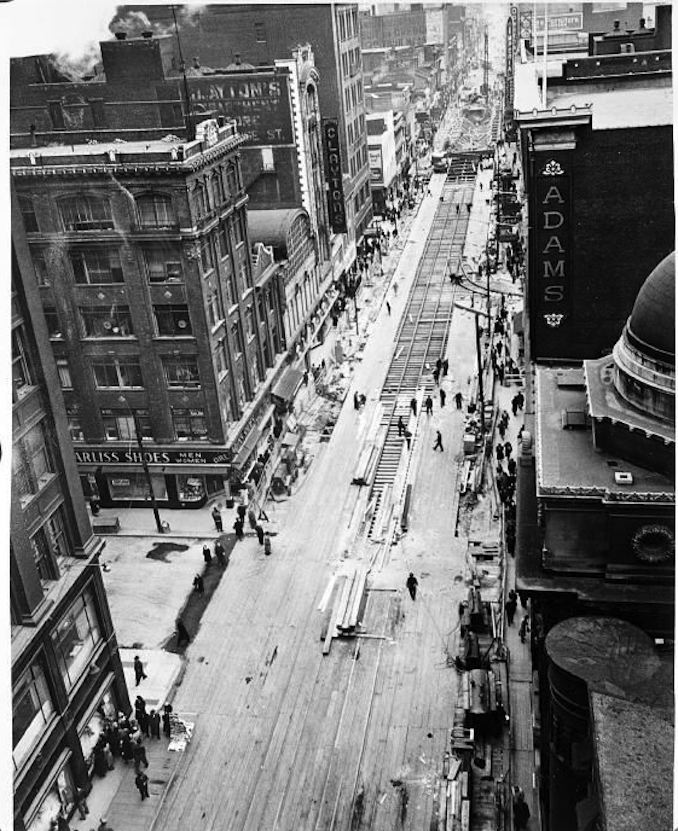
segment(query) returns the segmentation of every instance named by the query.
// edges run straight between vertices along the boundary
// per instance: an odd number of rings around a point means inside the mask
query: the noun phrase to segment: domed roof
[[[642,344],[649,346],[651,351],[655,349],[670,355],[675,355],[674,338],[675,316],[675,252],[674,251],[658,264],[648,277],[638,293],[628,324],[629,333]]]

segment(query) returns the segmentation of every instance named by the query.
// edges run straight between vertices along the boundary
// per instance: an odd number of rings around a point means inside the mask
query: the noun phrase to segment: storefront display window
[[[61,810],[66,816],[74,809],[74,800],[75,788],[73,776],[69,764],[66,764],[55,779],[52,785],[40,802],[39,806],[23,819],[27,831],[50,831],[52,820],[56,818]]]
[[[39,664],[35,664],[22,675],[14,687],[13,696],[13,715],[12,722],[13,744],[13,758],[14,764],[17,770],[44,734],[44,729],[54,712],[53,705],[43,670]]]
[[[52,636],[55,650],[66,688],[71,689],[87,667],[90,659],[102,637],[96,614],[92,589],[87,589],[75,602],[62,620]]]
[[[110,689],[105,692],[96,708],[94,712],[81,731],[79,735],[83,756],[87,764],[91,766],[94,748],[100,736],[103,732],[107,721],[114,721],[117,714],[112,692]]]
[[[179,494],[179,501],[186,502],[198,501],[205,496],[205,486],[203,478],[193,475],[178,475],[177,478]]]
[[[141,500],[150,501],[150,495],[147,478],[144,472],[123,471],[105,474],[112,500]],[[151,474],[151,479],[154,495],[156,500],[162,501],[167,499],[165,477],[161,474]]]

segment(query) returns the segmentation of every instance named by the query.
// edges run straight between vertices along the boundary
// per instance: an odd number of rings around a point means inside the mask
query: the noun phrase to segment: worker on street
[[[438,449],[442,452],[444,451],[441,433],[438,429],[436,432],[436,441],[433,447],[434,451]]]
[[[415,601],[417,592],[418,583],[417,579],[411,571],[406,581],[406,585],[412,600]]]
[[[143,664],[138,655],[134,657],[134,670],[136,682],[137,687],[141,681],[147,679],[147,676],[144,670]]]

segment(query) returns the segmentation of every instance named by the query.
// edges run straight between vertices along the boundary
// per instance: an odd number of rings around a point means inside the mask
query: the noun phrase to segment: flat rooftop
[[[655,707],[614,697],[597,692],[590,692],[590,698],[595,756],[600,790],[599,794],[606,831],[635,831],[642,828],[671,828],[673,781],[674,719],[670,708]]]
[[[673,95],[671,87],[649,86],[648,87],[605,91],[590,91],[583,88],[566,93],[558,91],[554,96],[548,95],[548,105],[560,109],[591,104],[593,130],[600,130],[673,125]]]
[[[552,494],[565,496],[575,494],[602,497],[613,494],[629,494],[628,487],[617,485],[614,478],[615,469],[633,473],[633,492],[639,495],[662,494],[671,501],[676,493],[673,481],[664,475],[638,467],[626,461],[594,448],[590,424],[584,429],[564,429],[562,425],[562,413],[567,410],[588,412],[583,368],[574,375],[570,372],[567,376],[560,370],[537,365],[535,390],[537,398],[536,433],[537,493],[541,496]],[[609,466],[608,461],[617,462],[617,466]]]

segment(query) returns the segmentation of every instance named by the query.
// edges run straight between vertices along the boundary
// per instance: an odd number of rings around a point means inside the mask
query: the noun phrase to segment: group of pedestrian
[[[217,540],[214,545],[214,556],[221,567],[226,567],[228,563],[225,550],[221,540]],[[208,544],[204,544],[202,549],[203,557],[206,566],[210,566],[212,562],[212,552]]]
[[[516,417],[518,409],[519,410],[523,411],[524,407],[525,399],[522,390],[518,390],[520,391],[514,395],[511,402],[513,414]]]
[[[512,790],[512,806],[514,831],[521,831],[521,829],[526,829],[530,816],[530,811],[525,799],[525,795],[521,787],[514,786]]]

